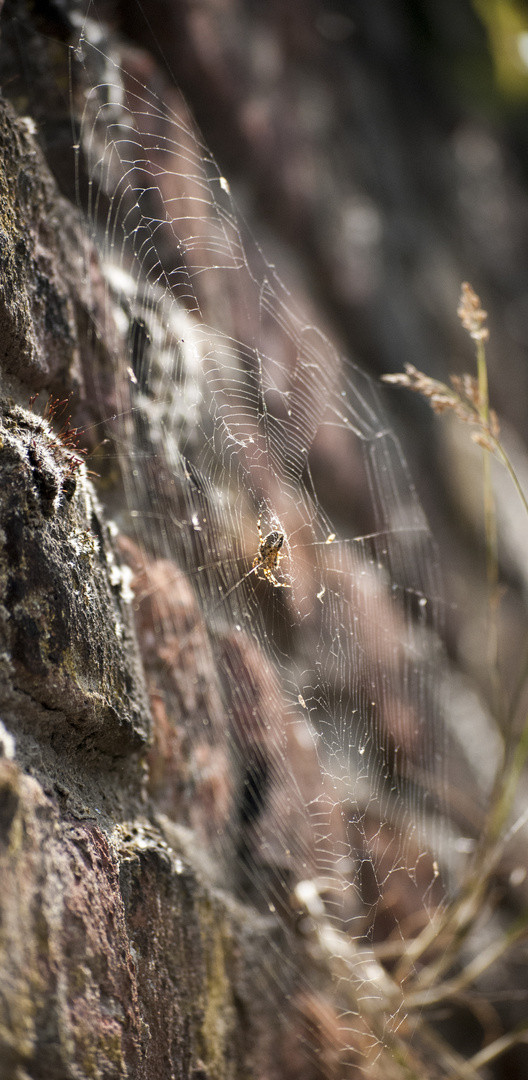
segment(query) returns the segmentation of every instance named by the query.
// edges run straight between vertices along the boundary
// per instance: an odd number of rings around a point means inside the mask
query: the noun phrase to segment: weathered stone
[[[2,1080],[106,1078],[229,1080],[244,1076],[283,1078],[295,965],[283,966],[295,937],[273,917],[243,906],[218,888],[237,876],[212,861],[205,845],[237,820],[240,777],[232,775],[220,681],[205,631],[184,574],[165,560],[149,561],[108,522],[84,460],[83,447],[101,437],[75,432],[72,423],[98,423],[114,409],[114,364],[122,363],[121,340],[106,306],[100,268],[74,209],[59,195],[28,123],[0,100],[0,337],[0,898],[0,1074]],[[103,466],[99,488],[120,512],[119,470]],[[57,397],[76,389],[75,422],[61,420]],[[134,603],[143,659],[136,643],[131,574],[147,598]],[[42,419],[30,402],[38,389],[51,396]],[[183,829],[158,813],[161,808],[189,827]],[[236,847],[236,829],[223,854]]]

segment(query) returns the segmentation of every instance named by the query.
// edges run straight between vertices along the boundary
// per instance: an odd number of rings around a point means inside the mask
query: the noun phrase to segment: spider
[[[291,588],[289,584],[279,582],[274,575],[273,571],[279,568],[279,560],[285,557],[280,551],[284,541],[284,534],[278,531],[272,531],[264,538],[261,531],[261,516],[258,517],[257,528],[260,542],[258,552],[253,561],[252,568],[261,579],[265,578],[272,583],[274,587]]]

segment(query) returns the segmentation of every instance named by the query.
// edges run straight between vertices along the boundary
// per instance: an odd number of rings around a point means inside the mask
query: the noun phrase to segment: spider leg
[[[275,588],[276,587],[291,588],[291,585],[284,583],[278,581],[270,570],[266,568],[263,568],[263,572],[268,580],[271,581]]]

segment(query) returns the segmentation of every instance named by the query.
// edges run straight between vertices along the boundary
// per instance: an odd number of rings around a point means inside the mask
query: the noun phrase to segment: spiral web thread
[[[143,546],[185,570],[200,612],[184,629],[182,654],[207,635],[231,705],[207,738],[228,744],[233,773],[246,788],[246,804],[210,830],[209,841],[219,860],[243,862],[245,887],[271,914],[295,907],[329,980],[329,992],[340,1019],[341,1076],[361,1058],[372,1066],[395,1041],[404,1018],[400,999],[371,947],[386,935],[396,942],[421,929],[441,897],[438,875],[438,799],[444,791],[442,726],[438,698],[440,588],[434,545],[395,437],[384,420],[374,382],[340,354],[300,309],[239,220],[226,182],[176,95],[168,106],[129,72],[124,56],[106,57],[89,40],[88,26],[75,53],[85,97],[78,151],[87,164],[90,230],[102,254],[107,310],[116,328],[116,354],[126,355],[116,378],[119,420],[115,443],[127,486],[128,512]],[[330,520],[312,468],[325,439],[338,448],[343,468],[356,470],[370,496],[372,527],[367,535],[355,535],[355,506],[344,506],[338,522]],[[274,531],[284,536],[274,583],[252,565],[259,549],[258,520],[263,537]],[[260,681],[256,691],[241,678],[246,656],[258,657]],[[409,892],[415,929],[399,925],[399,899]]]

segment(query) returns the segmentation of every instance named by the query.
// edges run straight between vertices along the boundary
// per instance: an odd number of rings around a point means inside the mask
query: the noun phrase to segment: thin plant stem
[[[513,483],[525,511],[528,516],[528,501],[521,486],[514,468],[502,444],[498,439],[494,438],[493,443],[498,457],[507,470]]]
[[[405,1006],[409,1009],[415,1009],[438,1004],[458,995],[487,970],[510,949],[515,942],[526,936],[528,924],[528,913],[524,913],[502,937],[480,953],[462,969],[460,973],[448,981],[437,985],[428,990],[414,990],[404,997]]]
[[[509,706],[505,722],[505,734],[507,739],[511,734],[513,725],[521,699],[522,694],[528,678],[528,644],[527,644],[524,658],[522,662],[516,684],[510,698]]]
[[[486,837],[490,843],[498,843],[506,827],[513,805],[519,781],[528,757],[528,716],[524,724],[522,731],[511,752],[505,755],[505,760],[501,768],[488,819],[488,827],[486,831]]]
[[[484,515],[488,600],[487,651],[494,713],[498,717],[500,709],[500,682],[498,666],[498,615],[499,599],[498,576],[498,543],[496,509],[491,470],[491,452],[483,447],[483,475]],[[478,395],[478,410],[483,426],[489,430],[490,422],[489,397],[486,355],[484,341],[478,337],[476,344]]]
[[[449,979],[449,974],[465,940],[474,928],[489,890],[490,878],[501,856],[521,776],[528,760],[528,714],[520,732],[516,723],[528,677],[528,655],[520,666],[516,685],[502,717],[503,749],[489,800],[485,826],[457,894],[406,947],[393,974],[394,981],[401,985],[404,1007],[413,1011],[449,1000],[454,1001],[527,932],[527,918],[525,914],[505,933]],[[485,325],[487,315],[470,285],[464,282],[458,312],[462,324],[476,344],[477,379],[468,375],[451,377],[452,387],[432,379],[407,363],[405,374],[385,376],[385,381],[410,388],[427,398],[435,412],[452,411],[458,419],[473,426],[472,439],[483,448],[483,492],[487,590],[488,594],[487,647],[492,710],[497,720],[501,719],[503,690],[500,679],[498,614],[499,604],[498,525],[492,478],[492,454],[505,467],[528,517],[528,501],[509,457],[499,438],[499,421],[490,406],[485,342],[490,334]],[[452,1064],[451,1080],[468,1080],[512,1045],[528,1039],[527,1021],[506,1035],[497,1038],[465,1062]]]
[[[475,1075],[475,1072],[491,1062],[522,1041],[528,1041],[528,1020],[519,1025],[512,1031],[502,1036],[490,1043],[468,1060],[452,1074],[450,1080],[467,1080]]]

